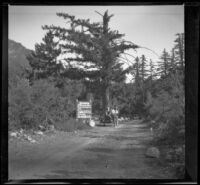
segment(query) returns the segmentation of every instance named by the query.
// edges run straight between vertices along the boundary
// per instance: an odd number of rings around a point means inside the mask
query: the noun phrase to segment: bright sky
[[[128,6],[9,6],[9,39],[22,43],[27,49],[34,49],[34,45],[41,42],[45,32],[41,27],[43,25],[57,25],[64,27],[66,21],[62,18],[57,16],[56,13],[61,12],[67,13],[83,19],[90,19],[92,23],[102,21],[102,17],[94,11],[95,10],[103,14],[107,9],[109,13],[115,16],[111,18],[110,25],[111,29],[118,30],[125,35],[124,39],[134,43],[151,49],[160,55],[164,48],[170,52],[174,44],[175,34],[184,32],[184,6],[180,5],[166,6],[168,5],[156,6]],[[128,52],[135,56],[145,54],[148,59],[158,60],[158,57],[150,51],[144,49],[140,49],[136,52]]]

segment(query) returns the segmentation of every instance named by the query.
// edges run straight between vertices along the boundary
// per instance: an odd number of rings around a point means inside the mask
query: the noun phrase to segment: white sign
[[[92,113],[92,109],[91,102],[86,102],[80,101],[78,102],[77,103],[77,118],[90,118],[91,120]]]

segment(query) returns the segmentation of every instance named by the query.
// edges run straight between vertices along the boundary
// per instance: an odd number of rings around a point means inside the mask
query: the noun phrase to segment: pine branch
[[[94,11],[97,13],[103,17],[103,15],[97,11]]]
[[[135,60],[136,57],[128,53],[124,52],[123,54],[128,55],[134,58]]]

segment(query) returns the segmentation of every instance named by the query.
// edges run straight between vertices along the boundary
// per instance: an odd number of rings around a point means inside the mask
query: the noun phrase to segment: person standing
[[[113,110],[112,108],[111,114],[112,112],[114,125],[115,126],[119,125],[118,124],[118,114],[119,112],[117,106],[115,106]]]
[[[114,116],[115,118],[114,114],[115,116],[115,111],[113,107],[111,110],[111,115],[112,121],[115,127],[115,121]]]
[[[119,107],[115,106],[115,118],[116,126],[118,126],[118,115],[119,113],[118,108]]]
[[[108,122],[112,121],[112,117],[110,109],[110,107],[108,107],[106,111],[106,118],[110,121]]]

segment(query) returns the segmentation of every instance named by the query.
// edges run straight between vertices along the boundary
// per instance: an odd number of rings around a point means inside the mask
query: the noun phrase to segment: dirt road
[[[115,129],[111,124],[105,127],[99,126],[86,131],[79,131],[76,133],[72,133],[58,132],[55,134],[47,137],[43,136],[37,143],[10,141],[9,146],[9,179],[51,179],[84,178],[101,178],[105,179],[110,178],[114,179],[115,178],[121,179],[125,178],[146,179],[163,179],[172,178],[172,175],[166,167],[160,164],[159,159],[145,157],[145,151],[146,151],[148,142],[151,138],[151,134],[149,129],[138,121],[133,121],[121,124]]]

